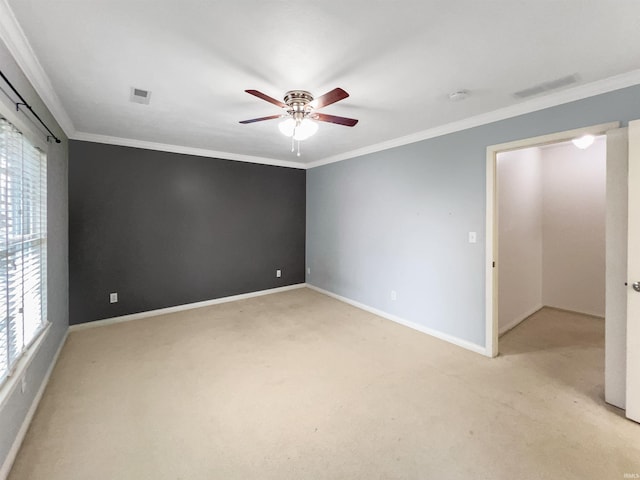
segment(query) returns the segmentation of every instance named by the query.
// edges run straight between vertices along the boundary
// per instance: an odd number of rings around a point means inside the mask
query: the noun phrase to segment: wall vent
[[[130,101],[141,104],[149,104],[150,100],[151,92],[149,91],[133,87],[131,87]]]
[[[516,92],[512,95],[518,98],[526,98],[573,84],[578,82],[579,78],[577,74],[574,74],[546,82]]]

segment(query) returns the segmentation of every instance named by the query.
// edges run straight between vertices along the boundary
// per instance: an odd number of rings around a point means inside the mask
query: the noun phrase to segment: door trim
[[[609,131],[620,127],[620,122],[606,123],[509,142],[488,146],[486,152],[486,224],[485,228],[486,236],[485,287],[485,347],[487,356],[494,357],[498,356],[498,275],[498,220],[496,210],[498,205],[496,176],[497,170],[496,162],[498,153],[532,147],[540,146],[567,141],[585,134],[602,135]]]

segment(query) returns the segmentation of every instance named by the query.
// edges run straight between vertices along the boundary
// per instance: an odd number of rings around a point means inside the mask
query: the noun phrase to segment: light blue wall
[[[306,281],[318,287],[421,325],[481,346],[485,344],[485,177],[486,146],[613,121],[626,122],[640,117],[640,85],[439,137],[307,170],[307,267],[312,270]],[[478,242],[470,245],[466,239],[469,231],[478,231]],[[390,290],[397,290],[398,300],[391,301]],[[367,128],[364,123],[356,128]]]
[[[5,460],[57,350],[63,340],[68,329],[68,200],[67,186],[68,168],[68,141],[2,42],[0,42],[0,67],[4,73],[38,114],[57,135],[62,137],[63,143],[50,145],[47,153],[48,169],[47,187],[48,191],[47,207],[48,211],[48,319],[52,324],[46,338],[26,372],[27,388],[23,394],[20,387],[16,388],[0,410],[0,467],[4,464]],[[3,83],[2,88],[7,88]]]

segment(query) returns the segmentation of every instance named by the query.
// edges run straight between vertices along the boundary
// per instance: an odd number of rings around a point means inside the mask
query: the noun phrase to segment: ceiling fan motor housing
[[[311,112],[312,108],[310,104],[314,98],[310,92],[302,90],[291,90],[286,93],[283,100],[288,107],[288,112],[294,119],[298,121],[302,120],[305,116]]]

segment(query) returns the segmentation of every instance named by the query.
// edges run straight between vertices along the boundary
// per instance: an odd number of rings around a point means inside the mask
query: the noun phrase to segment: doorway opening
[[[581,208],[579,198],[581,192],[572,189],[577,196],[569,196],[559,181],[549,185],[542,181],[548,177],[558,179],[557,169],[566,170],[573,164],[577,163],[575,158],[554,163],[553,158],[573,147],[571,140],[587,135],[599,137],[618,127],[618,122],[594,126],[491,146],[487,150],[487,218],[486,233],[487,237],[486,302],[486,351],[489,356],[498,356],[498,337],[528,316],[543,307],[543,293],[552,306],[604,317],[604,303],[603,292],[588,301],[582,304],[576,303],[576,297],[581,296],[580,283],[570,282],[568,288],[557,288],[574,274],[566,265],[567,257],[577,253],[571,251],[571,244],[563,233],[562,215],[556,215],[558,199],[570,201],[569,213]],[[511,166],[508,159],[519,155],[525,157],[520,162],[522,169],[515,169],[520,178],[516,178],[517,185],[508,185],[503,195],[512,196],[512,201],[505,209],[511,209],[512,223],[501,227],[499,213],[500,203],[498,187],[498,157],[505,159],[504,165]],[[512,236],[511,249],[507,254],[507,262],[501,273],[498,267],[502,263],[500,245],[502,229]],[[519,296],[501,300],[501,282]],[[516,259],[528,250],[529,254],[524,260],[524,267],[509,260],[509,255]],[[544,255],[545,220],[547,225],[548,254]],[[606,152],[606,143],[599,139],[596,148]],[[548,282],[543,282],[545,259],[549,263],[547,270]],[[527,215],[516,215],[518,208],[529,210]],[[508,282],[502,282],[501,275],[505,275],[505,267]],[[563,259],[565,264],[563,268],[555,259]],[[580,229],[576,227],[571,232],[579,234]],[[594,266],[587,264],[582,266],[588,270]],[[599,271],[605,267],[601,265],[594,268]],[[565,243],[564,248],[559,248],[559,243]],[[500,319],[501,301],[503,314]],[[558,299],[563,294],[566,298]]]
[[[509,330],[536,311],[553,316],[582,315],[580,322],[585,325],[584,313],[592,320],[591,338],[599,345],[601,358],[603,326],[606,332],[605,347],[605,402],[624,409],[629,393],[625,380],[629,373],[627,355],[627,242],[627,210],[627,187],[631,172],[627,170],[627,158],[631,158],[631,142],[627,145],[627,130],[615,122],[487,147],[487,170],[486,329],[486,351],[489,356],[498,356],[499,334]],[[594,152],[603,151],[604,160],[583,167],[594,171],[573,173],[566,169],[576,158],[536,164],[535,159],[554,157],[571,146],[567,142],[585,135],[604,136],[597,140]],[[501,194],[512,202],[501,209],[505,225],[500,225],[499,173],[498,158],[508,159],[523,152],[530,157],[520,162],[526,172],[518,172],[522,178],[513,177]],[[537,221],[525,220],[514,206],[524,203],[531,210],[537,208]],[[584,191],[553,178],[553,172],[566,176],[576,176]],[[539,178],[539,204],[531,204],[537,185],[529,177]],[[602,218],[603,210],[607,225],[593,223],[593,216]],[[541,299],[530,303],[530,310],[517,309],[533,299]],[[604,171],[605,183],[598,179],[597,171]],[[548,309],[537,310],[546,305],[556,308],[551,315]],[[547,339],[558,347],[559,337]],[[577,319],[565,318],[565,327]],[[557,328],[557,319],[546,319]],[[506,241],[505,249],[500,247],[501,241]],[[604,258],[601,249],[606,242]],[[594,181],[599,184],[594,194]],[[587,205],[586,209],[580,209],[581,203]],[[529,249],[527,258],[521,258]],[[605,322],[597,318],[606,317]],[[603,269],[605,277],[603,289]]]
[[[606,215],[606,135],[591,136],[592,144],[576,146],[573,141],[567,141],[501,152],[496,157],[498,248],[498,321],[499,335],[503,335],[543,308],[550,308],[583,314],[603,319],[605,315],[605,237]],[[602,339],[604,344],[604,328],[602,328]]]
[[[498,269],[498,310],[499,354],[504,355],[534,354],[543,367],[548,381],[571,385],[572,389],[595,401],[600,399],[604,390],[605,307],[606,165],[606,135],[587,137],[593,142],[588,145],[567,141],[497,153],[496,165]]]

